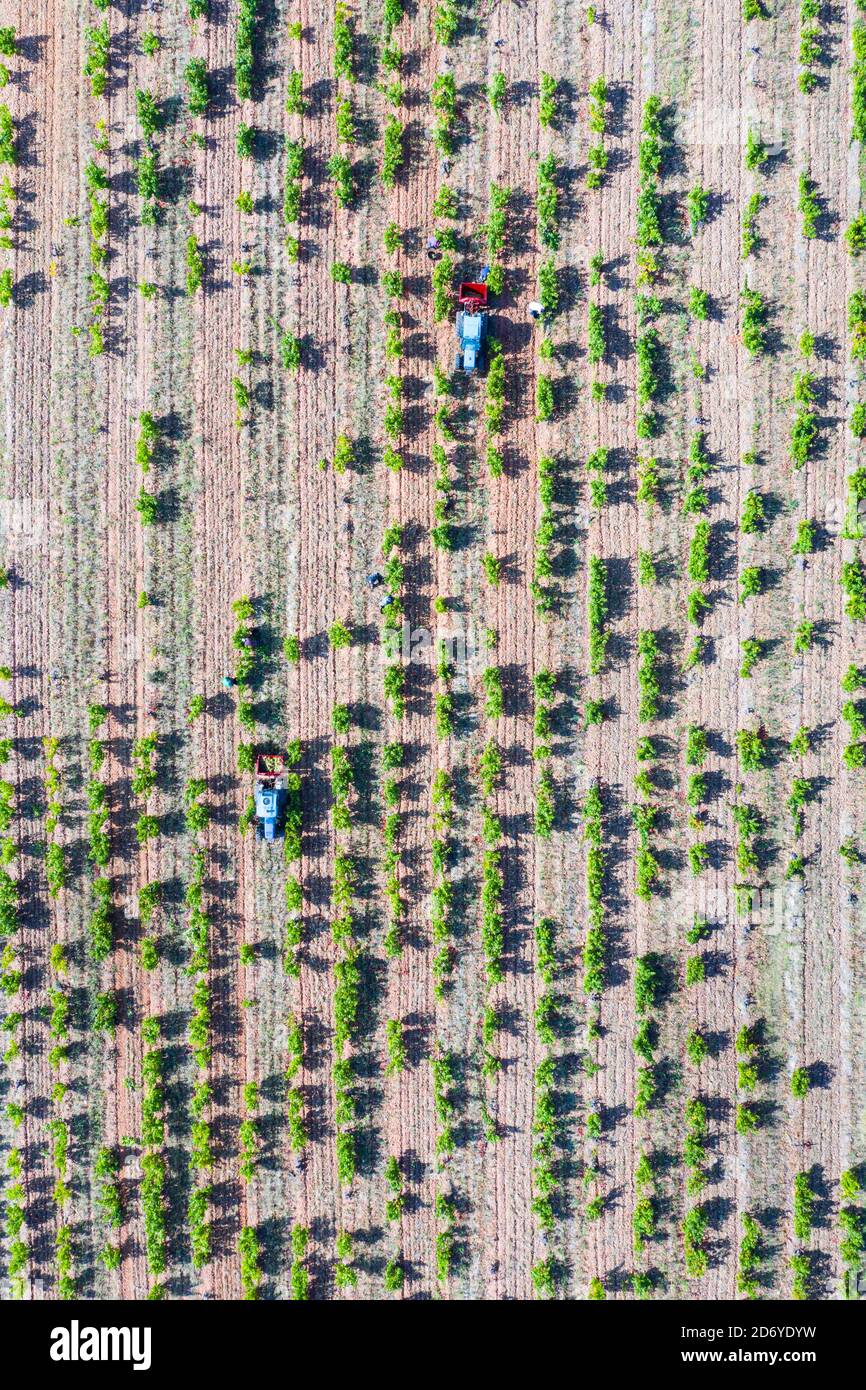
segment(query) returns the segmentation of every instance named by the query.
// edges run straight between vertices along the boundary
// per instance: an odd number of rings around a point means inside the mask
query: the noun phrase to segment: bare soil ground
[[[12,307],[0,311],[0,560],[13,577],[0,596],[0,664],[11,666],[10,759],[20,912],[22,1056],[3,1067],[2,1147],[24,1154],[28,1297],[57,1297],[56,1232],[69,1225],[78,1295],[140,1299],[150,1290],[142,1199],[143,1019],[159,1018],[165,1075],[167,1296],[240,1298],[239,1231],[256,1230],[265,1298],[291,1296],[292,1228],[305,1227],[312,1298],[381,1298],[388,1261],[400,1260],[403,1298],[528,1299],[549,1255],[559,1298],[585,1298],[595,1277],[611,1297],[632,1297],[631,1273],[650,1270],[655,1297],[734,1299],[743,1214],[760,1222],[764,1296],[790,1297],[793,1177],[807,1171],[818,1206],[808,1248],[813,1297],[840,1297],[839,1176],[866,1161],[862,869],[840,859],[839,844],[864,832],[862,773],[843,768],[842,674],[866,658],[861,630],[844,615],[840,573],[859,545],[844,534],[848,476],[861,462],[846,420],[863,387],[848,354],[847,300],[863,278],[841,235],[861,206],[860,148],[850,142],[850,4],[823,17],[818,87],[798,91],[798,34],[789,14],[744,26],[739,0],[610,0],[589,25],[583,3],[500,3],[463,15],[455,44],[437,43],[431,7],[410,3],[394,37],[403,50],[404,165],[393,190],[379,182],[387,104],[375,55],[383,20],[378,0],[352,7],[358,82],[334,80],[332,7],[319,0],[277,0],[259,13],[253,99],[239,102],[234,75],[237,5],[214,0],[209,18],[191,25],[184,0],[106,10],[111,39],[106,97],[94,98],[82,73],[93,8],[41,1],[0,7],[20,37],[3,97],[16,126]],[[458,196],[456,274],[472,277],[485,261],[491,182],[510,188],[504,288],[490,316],[506,360],[505,473],[487,474],[483,378],[455,382],[450,408],[453,549],[434,548],[435,363],[451,367],[453,324],[433,322],[433,266],[424,253],[437,192],[446,182]],[[636,218],[641,110],[654,92],[664,105],[661,431],[651,443],[636,438]],[[364,580],[383,565],[383,531],[401,524],[408,630],[469,635],[471,659],[454,672],[456,733],[436,737],[434,658],[408,665],[406,716],[396,720],[384,701],[378,598]],[[363,953],[360,1025],[351,1049],[356,1082],[357,1177],[341,1186],[336,1157],[333,877],[338,846],[355,861],[355,932]],[[279,748],[300,739],[304,834],[299,866],[238,828],[252,789],[235,750],[248,739]],[[99,967],[87,953],[94,865],[87,860],[88,704],[105,703],[114,949]],[[689,443],[698,427],[706,433],[713,546],[704,660],[687,671],[690,517],[683,513]],[[501,818],[505,979],[488,990],[481,939],[482,747],[493,737],[505,764],[489,808]],[[454,974],[442,1000],[433,993],[431,789],[437,768],[451,772]],[[606,985],[597,1005],[581,991],[587,907],[581,801],[596,781],[604,797]],[[213,1057],[197,1070],[186,1039],[192,1001],[185,896],[197,844],[206,851]],[[538,293],[537,167],[548,152],[559,159],[559,310],[549,327],[556,355],[544,364],[526,306]],[[696,1095],[708,1105],[707,1274],[689,1279],[683,1257],[685,1101]],[[193,1085],[211,1082],[213,1258],[194,1270],[187,1227]],[[399,738],[408,752],[401,778],[402,955],[385,954],[383,746]],[[109,171],[106,352],[88,357],[90,243],[84,169],[94,157]],[[658,891],[645,903],[635,896],[637,740],[656,742]],[[222,675],[234,667],[232,603],[247,594],[257,606],[256,734],[244,733]],[[539,1065],[556,1057],[557,1142],[552,1230],[533,1211]],[[552,760],[558,821],[549,841],[533,834],[539,773],[533,680],[545,668],[557,674]],[[636,1117],[636,958],[658,962],[654,1105]],[[812,330],[820,447],[800,471],[788,457],[799,336]],[[45,877],[44,735],[58,736],[68,885],[52,900]],[[541,455],[556,457],[554,614],[542,617],[533,598]],[[159,224],[140,225],[136,89],[161,100]],[[685,742],[690,724],[708,731],[707,869],[692,874]],[[350,832],[334,832],[331,787],[332,709],[351,707],[349,747],[358,783]],[[121,1156],[120,1267],[106,1270],[94,1162],[103,1144]],[[749,914],[737,909],[735,800],[761,812],[759,889]],[[157,839],[137,844],[132,744],[158,732]],[[337,207],[331,174],[337,100],[351,93],[357,125],[354,207]],[[590,676],[586,581],[591,554],[607,563],[609,652],[602,675]],[[535,928],[542,917],[556,924],[556,1044],[548,1050],[535,1023],[541,995]],[[285,1077],[289,1016],[302,1022],[306,1149],[289,1150]],[[157,525],[141,526],[135,453],[142,410],[159,422]],[[282,210],[287,136],[306,147],[299,259],[290,258]],[[653,629],[663,650],[660,718],[639,722],[638,634]],[[600,191],[587,189],[590,83],[608,81],[607,170]],[[455,1153],[440,1160],[432,1058],[438,1046],[453,1058]],[[458,93],[455,149],[446,168],[432,144],[434,80],[450,71]],[[655,1161],[657,1235],[634,1254],[635,1167],[643,1151]],[[751,359],[742,346],[740,292],[747,284],[767,297],[769,353]],[[386,374],[404,376],[403,470],[384,467]],[[382,273],[402,272],[402,361],[386,361]],[[299,977],[284,972],[287,874],[305,887]],[[762,1057],[754,1096],[738,1093],[735,1036],[756,1028]],[[191,57],[206,61],[213,97],[206,119],[187,114],[183,72]],[[71,1004],[67,1060],[51,1069],[50,993],[61,987]],[[709,923],[704,982],[685,988],[686,933],[697,915]],[[69,1123],[68,1204],[55,1204],[50,1122]],[[438,1193],[455,1202],[453,1269],[437,1278]],[[184,826],[184,786],[204,777],[211,824],[196,840]],[[742,768],[735,734],[761,723],[772,755],[758,774]],[[248,1183],[239,1170],[250,1083],[258,1085],[256,1170]],[[653,452],[663,481],[655,510],[637,505],[637,458]],[[797,197],[807,169],[822,200],[817,237],[804,239]],[[761,249],[746,262],[739,253],[744,206],[759,187]],[[599,446],[609,450],[606,505],[591,507],[585,461]],[[608,350],[596,369],[588,362],[587,303],[603,306]],[[386,1158],[399,1157],[406,1198],[398,1221],[386,1221]],[[800,840],[785,806],[795,775],[814,779]],[[482,670],[494,663],[504,675],[504,715],[486,718]],[[482,1022],[495,1006],[500,1073],[483,1077]],[[697,183],[711,192],[709,221],[692,237],[684,201]],[[97,995],[113,989],[119,1006],[114,1036],[91,1028]],[[789,555],[798,519],[816,520],[820,544],[804,561]],[[742,151],[750,125],[771,145],[761,174],[746,171]],[[354,1237],[355,1287],[336,1283],[338,1232]],[[764,496],[766,525],[746,536],[739,521],[750,488]],[[402,1022],[408,1064],[387,1072],[387,1021]],[[185,293],[187,237],[205,256],[204,290]],[[555,124],[538,120],[543,73],[559,80]],[[304,73],[305,113],[285,111],[286,82],[295,66]],[[151,882],[163,888],[153,926],[142,926],[138,893]],[[536,420],[539,372],[554,378],[556,414]],[[755,1134],[736,1134],[737,1103],[752,1099],[763,1121]],[[765,590],[741,605],[737,575],[758,564]],[[815,645],[794,655],[792,631],[804,616],[817,623]],[[300,372],[281,366],[279,335],[302,340]],[[744,638],[764,643],[751,678],[739,676]],[[706,322],[685,313],[692,285],[711,295]],[[332,650],[326,632],[338,618],[355,634],[349,650]],[[331,466],[339,434],[356,445],[348,473]],[[699,1068],[684,1055],[693,1028],[711,1045]],[[795,760],[786,747],[801,725],[812,731],[810,752]],[[499,71],[508,87],[500,118],[485,93]],[[238,426],[233,378],[250,386],[251,408]],[[141,939],[159,937],[158,969],[141,968]],[[656,559],[656,585],[637,583],[641,551]],[[790,1095],[794,1067],[811,1069],[806,1099]],[[256,127],[253,158],[236,153],[241,126]],[[584,702],[602,698],[605,722],[585,727]],[[485,552],[503,561],[499,587],[484,579]],[[404,232],[394,257],[381,240],[391,220]],[[54,944],[66,946],[68,975],[51,969]],[[591,286],[589,259],[600,250],[606,273]],[[282,652],[291,634],[302,643],[297,667]],[[334,262],[352,266],[351,284],[334,283]],[[20,1130],[4,1108],[10,1099],[25,1105]],[[186,717],[194,694],[207,700],[200,720]],[[802,852],[804,878],[784,873]]]

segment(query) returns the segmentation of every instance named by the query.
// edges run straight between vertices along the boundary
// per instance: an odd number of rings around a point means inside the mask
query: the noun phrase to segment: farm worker
[[[437,260],[437,254],[440,244],[438,239],[434,234],[427,237],[426,246],[428,259],[433,260]]]
[[[482,267],[479,278],[480,283],[485,283],[488,277],[490,269],[490,265],[486,265]]]
[[[528,311],[532,320],[537,320],[543,316],[543,305],[538,301],[531,301],[528,306]]]
[[[222,679],[222,684],[225,689],[230,689],[234,687],[235,681],[231,674],[225,673]]]

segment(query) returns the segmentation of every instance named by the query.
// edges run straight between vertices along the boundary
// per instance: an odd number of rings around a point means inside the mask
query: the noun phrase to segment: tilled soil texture
[[[863,273],[844,236],[863,199],[853,80],[856,5],[822,9],[804,48],[799,9],[746,23],[740,1],[525,5],[222,3],[99,8],[6,3],[0,21],[17,32],[0,95],[3,327],[0,427],[0,741],[2,788],[4,1272],[25,1298],[411,1298],[840,1298],[856,1263],[864,1153],[863,721],[857,668],[866,666],[857,588],[864,491],[855,407],[866,398],[851,335]],[[252,759],[285,751],[302,838],[255,835]],[[474,375],[454,370],[456,287],[487,267],[491,286],[486,361]],[[252,71],[247,88],[244,32],[252,19]],[[812,544],[791,548],[805,520]]]

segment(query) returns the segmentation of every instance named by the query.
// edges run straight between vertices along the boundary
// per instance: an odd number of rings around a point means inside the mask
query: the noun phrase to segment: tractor
[[[256,819],[256,837],[272,843],[282,833],[285,817],[287,797],[285,765],[285,756],[278,754],[259,754],[256,761],[254,798]]]
[[[455,371],[474,373],[482,368],[484,345],[487,333],[487,283],[462,282],[459,291],[459,309],[456,318],[456,334],[458,345],[454,365]]]

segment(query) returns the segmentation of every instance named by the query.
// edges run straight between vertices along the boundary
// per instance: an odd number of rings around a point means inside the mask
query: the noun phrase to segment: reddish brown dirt
[[[633,1269],[652,1269],[657,1296],[734,1299],[742,1214],[757,1215],[765,1237],[764,1294],[789,1296],[793,1176],[808,1170],[826,1217],[810,1237],[815,1296],[839,1296],[839,1172],[862,1161],[864,990],[859,868],[844,866],[838,844],[863,830],[862,775],[843,770],[842,673],[864,659],[862,633],[844,615],[840,567],[859,547],[843,535],[847,477],[860,461],[845,419],[863,389],[848,359],[847,299],[863,277],[840,237],[862,197],[850,119],[849,13],[821,19],[829,60],[811,97],[797,91],[797,28],[785,18],[744,27],[739,3],[614,0],[591,28],[583,4],[499,6],[474,16],[450,51],[435,41],[431,12],[417,5],[402,23],[406,164],[392,192],[378,182],[387,105],[369,57],[381,7],[359,10],[357,206],[338,209],[329,172],[336,104],[331,7],[305,0],[263,17],[255,100],[239,104],[233,78],[236,6],[192,27],[180,0],[155,15],[112,11],[108,95],[93,99],[81,76],[88,15],[47,3],[11,9],[23,41],[5,97],[18,131],[14,307],[5,311],[0,424],[4,563],[13,571],[0,636],[16,706],[13,761],[25,987],[22,1129],[2,1136],[25,1150],[29,1293],[54,1297],[57,1214],[50,1193],[49,947],[66,944],[75,998],[62,1115],[87,1132],[72,1154],[74,1268],[82,1297],[142,1298],[149,1291],[137,1145],[122,1151],[121,1269],[103,1271],[93,1166],[98,1146],[139,1134],[144,1017],[160,1016],[167,1062],[168,1295],[240,1297],[239,1230],[258,1229],[266,1297],[289,1296],[292,1226],[308,1228],[312,1297],[382,1298],[385,1261],[400,1254],[406,1298],[530,1299],[535,1262],[556,1255],[560,1296],[584,1298],[591,1277],[627,1298]],[[504,291],[492,318],[506,361],[505,476],[486,477],[483,379],[461,382],[452,400],[455,550],[434,549],[434,361],[451,362],[454,326],[433,324],[432,268],[423,251],[442,182],[459,194],[457,271],[483,264],[490,181],[512,189]],[[281,853],[237,832],[251,780],[237,771],[237,699],[220,685],[232,663],[233,600],[255,599],[262,657],[255,742],[302,743],[304,935],[299,981],[283,974],[285,867]],[[636,505],[636,312],[635,220],[641,107],[652,92],[662,96],[671,147],[661,181],[669,215],[658,322],[671,389],[661,403],[662,504],[650,513]],[[185,1040],[191,1005],[183,898],[195,842],[182,825],[184,783],[207,778],[207,907],[211,915],[214,1259],[196,1274],[185,1229],[193,1062]],[[404,720],[385,709],[376,596],[365,589],[388,522],[402,523],[409,626],[443,631],[432,600],[449,598],[448,631],[497,629],[498,647],[455,673],[458,731],[436,738],[433,665],[410,664]],[[337,846],[357,863],[355,921],[365,960],[362,1030],[356,1042],[359,1168],[351,1189],[338,1183],[335,1141],[332,885]],[[557,923],[561,1190],[549,1239],[531,1210],[539,985],[533,930],[542,915]],[[106,702],[116,949],[99,969],[87,956],[87,703]],[[539,329],[526,318],[542,260],[534,207],[538,155],[561,161],[560,309],[551,327],[558,409],[551,423],[535,419]],[[706,661],[685,674],[690,517],[682,515],[686,457],[698,414],[712,459],[713,566]],[[596,779],[604,794],[608,965],[597,1044],[589,1040],[579,954],[587,926],[580,799]],[[138,222],[136,88],[180,100],[189,56],[205,58],[215,96],[208,119],[168,121],[156,138],[165,179],[159,227]],[[481,810],[477,758],[494,736],[506,763],[491,805],[504,824],[506,980],[487,995],[481,942]],[[454,773],[455,976],[441,1003],[432,993],[430,788],[438,766]],[[111,298],[106,354],[87,358],[89,239],[83,176],[106,118]],[[694,1094],[709,1105],[707,1277],[688,1281],[682,1253],[684,1101]],[[382,745],[399,737],[411,752],[401,784],[404,951],[384,957]],[[383,467],[385,270],[404,273],[405,468]],[[636,741],[655,738],[662,890],[646,904],[634,898]],[[635,1118],[635,959],[656,954],[667,986],[656,1013],[659,1101]],[[558,673],[553,760],[560,819],[549,843],[535,838],[534,677],[544,667]],[[60,736],[70,885],[52,903],[35,845],[44,840],[42,736]],[[547,622],[531,596],[540,454],[557,457],[557,614]],[[787,456],[798,337],[814,331],[822,448],[799,472]],[[692,876],[685,740],[692,723],[709,733],[708,870]],[[348,702],[356,718],[346,741],[360,775],[351,831],[334,833],[330,784],[333,705]],[[133,740],[157,729],[161,836],[139,851],[131,786]],[[135,509],[137,415],[146,409],[161,421],[159,525],[145,531]],[[760,893],[751,916],[736,913],[736,796],[762,813]],[[289,1154],[285,1118],[286,1018],[304,1023],[302,1085],[311,1140],[302,1158]],[[760,1131],[738,1137],[735,1032],[761,1025]],[[437,1039],[455,1058],[458,1149],[440,1167],[430,1057]],[[611,648],[603,674],[588,675],[587,560],[608,564]],[[638,1260],[631,1239],[640,1151],[671,1159],[658,1183],[659,1234]],[[430,143],[432,85],[449,60],[457,82],[459,140],[447,175]],[[589,84],[603,73],[611,90],[607,173],[601,191],[586,190]],[[281,212],[287,134],[306,144],[300,260],[289,263]],[[663,640],[666,692],[659,720],[638,723],[637,637],[649,628]],[[746,282],[769,297],[771,354],[754,362],[741,345],[739,293]],[[586,324],[590,296],[607,314],[606,403],[591,402]],[[457,1261],[447,1282],[436,1275],[436,1192],[457,1197]],[[158,970],[141,969],[138,891],[161,881]],[[249,1184],[238,1175],[244,1085],[259,1084],[259,1164]],[[742,769],[735,733],[755,721],[767,726],[774,761],[758,775]],[[686,931],[697,913],[711,924],[705,981],[685,990]],[[818,238],[803,239],[797,180],[807,166],[825,206]],[[756,187],[765,194],[759,256],[740,259],[742,209]],[[606,506],[590,509],[584,462],[601,445],[612,455]],[[385,1159],[399,1156],[409,1199],[399,1223],[385,1223]],[[500,1012],[498,1078],[481,1078],[481,1024],[488,1001]],[[758,176],[743,169],[747,125],[785,146]],[[683,219],[684,196],[699,181],[714,194],[711,220],[692,238]],[[116,990],[121,1018],[113,1041],[89,1028],[97,991]],[[505,672],[505,715],[487,720],[480,672],[490,660]],[[358,1288],[335,1289],[335,1237],[354,1233]],[[816,779],[799,841],[785,806],[794,775]],[[823,543],[803,564],[789,557],[796,520],[816,518]],[[185,245],[192,233],[205,253],[205,290],[185,296]],[[540,74],[561,79],[559,121],[539,129]],[[386,1076],[386,1022],[402,1021],[409,1065]],[[275,322],[304,340],[300,373],[282,370]],[[752,537],[739,530],[748,489],[765,496],[768,522]],[[301,118],[284,112],[287,76],[301,65],[308,108]],[[736,578],[746,564],[763,567],[766,591],[740,605]],[[341,477],[330,465],[339,433],[357,442],[357,466]],[[714,311],[704,324],[683,313],[691,285],[708,290]],[[494,72],[506,74],[509,100],[499,121],[483,95]],[[804,615],[819,624],[817,644],[795,657],[792,630]],[[334,653],[325,634],[337,617],[354,628],[352,649]],[[683,1057],[691,1027],[713,1042],[699,1069]],[[250,418],[237,428],[233,376],[252,385]],[[751,679],[739,677],[742,640],[766,643]],[[812,1067],[813,1087],[803,1103],[789,1095],[796,1065]],[[815,732],[809,755],[795,761],[786,746],[801,724]],[[257,126],[256,159],[236,155],[240,122]],[[583,1122],[595,1102],[606,1118],[601,1142],[589,1142]],[[660,582],[638,586],[640,550],[656,556]],[[603,698],[606,722],[584,730],[582,704]],[[282,639],[297,632],[303,649],[297,670],[282,658]],[[391,218],[405,231],[393,261],[381,248]],[[483,578],[485,551],[504,561],[498,589]],[[601,249],[608,270],[593,290],[587,261]],[[148,59],[140,39],[152,24],[164,46]],[[499,1127],[497,1143],[484,1138],[482,1098]],[[191,694],[207,696],[206,716],[187,722]],[[784,875],[795,853],[806,857],[805,882]],[[335,261],[353,266],[351,285],[333,283]],[[691,352],[710,369],[700,384],[690,371]],[[585,1215],[593,1194],[605,1198],[598,1221]],[[148,279],[161,288],[149,303],[136,290]]]

